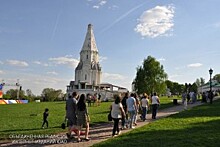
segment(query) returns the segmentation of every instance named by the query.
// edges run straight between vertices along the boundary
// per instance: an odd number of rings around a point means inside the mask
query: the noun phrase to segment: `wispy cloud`
[[[159,61],[165,61],[165,58],[158,58],[160,59],[156,59]]]
[[[117,5],[114,5],[107,7],[111,10],[115,10],[119,8]]]
[[[167,32],[170,31],[171,31],[174,25],[173,21],[174,13],[174,9],[175,9],[173,5],[169,5],[167,6],[157,6],[144,12],[143,13],[138,20],[139,23],[137,24],[135,29],[134,30],[138,33],[140,33],[142,37],[149,37],[153,38],[159,36],[167,36],[172,35]]]
[[[58,73],[54,71],[49,71],[51,72],[47,72],[47,74],[54,75],[58,75]]]
[[[188,64],[187,67],[200,67],[204,64],[198,63],[194,63],[192,64]]]
[[[5,73],[1,70],[0,69],[0,74],[4,74]]]
[[[59,21],[62,11],[62,5],[59,6],[61,6],[59,11],[56,16],[56,19],[54,24],[53,31],[51,36],[51,40],[53,40],[56,32]],[[61,2],[62,2],[62,1],[61,0]]]
[[[127,77],[125,77],[119,74],[106,73],[102,73],[104,74],[101,76],[103,76],[103,80],[106,81],[119,80],[123,80]]]
[[[209,25],[210,28],[210,26],[216,28],[220,28],[220,22],[216,22],[216,23]]]
[[[24,89],[27,88],[32,90],[32,89],[36,91],[33,91],[33,93],[38,95],[42,93],[40,92],[45,88],[49,88],[51,87],[55,89],[62,89],[64,93],[66,89],[66,84],[70,81],[67,79],[56,78],[48,74],[48,76],[38,75],[25,75],[26,79],[21,79],[21,83],[24,85]],[[33,80],[34,79],[36,80]]]
[[[182,76],[183,75],[177,74],[172,74],[174,75],[170,75],[169,78],[174,78]]]
[[[98,9],[103,6],[107,3],[107,0],[86,0],[89,2],[93,2],[94,3],[93,7],[94,9]]]
[[[1,60],[0,63],[0,64],[4,64]]]
[[[94,5],[93,8],[95,9],[99,9],[100,6]]]
[[[27,67],[28,65],[28,63],[24,61],[14,60],[7,60],[7,62],[6,60],[7,64],[14,66],[23,67]]]
[[[67,65],[67,66],[75,68],[77,65],[79,61],[76,59],[72,58],[68,56],[64,56],[64,57],[50,58],[49,57],[49,61],[52,61],[56,64],[60,64]]]
[[[101,56],[99,56],[99,61],[102,62],[105,60],[107,60],[107,57]]]
[[[131,87],[131,83],[133,79],[131,79],[128,77],[120,74],[114,73],[103,73],[102,75],[102,79],[103,83],[107,82],[112,84],[115,85],[124,87],[130,89]]]
[[[39,65],[41,65],[47,67],[49,66],[49,64],[40,62],[41,61],[35,61],[32,63]]]
[[[123,19],[127,17],[128,15],[136,10],[145,4],[147,2],[145,2],[141,4],[133,8],[132,8],[118,18],[109,25],[106,27],[101,31],[99,32],[102,33],[108,30]]]

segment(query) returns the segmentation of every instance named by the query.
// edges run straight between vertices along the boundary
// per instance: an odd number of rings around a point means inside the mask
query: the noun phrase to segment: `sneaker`
[[[136,127],[133,126],[129,128],[133,129]]]
[[[120,135],[121,133],[121,131],[120,131],[116,133],[116,135]]]
[[[113,138],[117,136],[118,135],[112,135]]]

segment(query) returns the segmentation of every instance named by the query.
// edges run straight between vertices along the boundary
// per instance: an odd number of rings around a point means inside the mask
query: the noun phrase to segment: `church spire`
[[[83,46],[81,51],[85,50],[88,51],[97,51],[98,53],[98,50],[96,45],[95,36],[94,38],[93,28],[92,24],[89,24],[88,27],[87,32]]]

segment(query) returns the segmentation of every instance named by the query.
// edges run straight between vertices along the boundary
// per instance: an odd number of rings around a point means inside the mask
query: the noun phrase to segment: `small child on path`
[[[47,118],[49,114],[49,110],[50,109],[46,108],[43,114],[43,121],[42,128],[44,128],[44,127],[45,122],[48,129],[48,122]]]

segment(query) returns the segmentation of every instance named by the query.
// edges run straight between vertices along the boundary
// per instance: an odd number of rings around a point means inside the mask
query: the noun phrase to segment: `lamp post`
[[[212,79],[211,79],[213,71],[210,67],[209,71],[210,77],[210,91],[209,96],[210,100],[210,104],[212,104],[213,95],[212,90]]]

